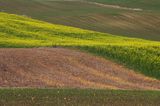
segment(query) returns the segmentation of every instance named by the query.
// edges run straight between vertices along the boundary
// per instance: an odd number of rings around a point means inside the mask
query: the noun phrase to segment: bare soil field
[[[101,89],[105,88],[110,89],[126,89],[131,90],[129,89],[146,90],[160,90],[160,81],[145,76],[141,74],[135,72],[111,61],[104,59],[100,57],[94,56],[88,53],[84,53],[76,50],[61,48],[37,48],[23,49],[1,48],[0,51],[0,87],[38,87],[46,88],[44,87],[59,88],[96,88]]]

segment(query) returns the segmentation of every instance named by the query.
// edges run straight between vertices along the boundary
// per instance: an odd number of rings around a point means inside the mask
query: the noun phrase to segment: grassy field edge
[[[13,105],[20,106],[28,106],[32,105],[37,106],[50,106],[54,105],[59,106],[97,106],[101,105],[102,106],[109,106],[110,104],[114,105],[123,106],[133,106],[137,105],[142,106],[158,106],[159,103],[160,105],[159,97],[160,99],[160,91],[134,91],[114,90],[109,90],[101,89],[103,90],[93,89],[36,89],[20,88],[2,89],[1,87],[0,92],[0,104],[4,106],[15,106]]]

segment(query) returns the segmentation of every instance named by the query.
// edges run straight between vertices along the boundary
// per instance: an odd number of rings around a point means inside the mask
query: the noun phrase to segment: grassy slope
[[[86,0],[88,1],[99,2],[100,3],[111,4],[123,6],[127,7],[136,8],[141,8],[147,10],[158,11],[156,12],[160,11],[160,1],[158,0]]]
[[[114,60],[134,69],[146,75],[154,77],[160,79],[160,43],[156,42],[138,39],[133,39],[125,37],[121,37],[108,34],[106,34],[90,31],[69,27],[58,25],[51,24],[44,22],[35,20],[25,17],[14,15],[4,13],[0,13],[0,47],[29,47],[52,46],[58,46],[73,47],[91,52],[92,53]]]
[[[0,0],[0,9],[1,11],[5,11],[10,13],[14,13],[24,15],[30,16],[30,17],[50,22],[59,24],[66,25],[83,28],[85,29],[89,29],[97,31],[110,33],[118,35],[133,37],[143,38],[153,40],[160,40],[160,23],[159,25],[160,15],[158,10],[159,6],[153,10],[152,7],[154,7],[150,4],[157,5],[160,3],[157,1],[148,4],[145,0],[143,6],[137,4],[142,4],[137,1],[135,2],[129,0],[127,0],[131,2],[126,2],[126,0],[121,1],[112,0],[114,1],[108,0],[106,0],[107,3],[114,2],[114,4],[119,4],[118,2],[123,3],[121,4],[127,3],[123,6],[131,6],[134,2],[136,7],[138,8],[145,7],[143,11],[138,12],[126,10],[116,9],[98,6],[93,4],[89,4],[85,2],[83,2],[75,1],[77,2],[69,1],[39,0],[28,0],[30,1],[24,0]]]
[[[92,90],[90,89],[86,90],[66,89],[40,89],[1,89],[0,92],[0,104],[4,106],[34,106],[54,106],[52,105],[61,106],[106,106],[110,106],[111,104],[114,106],[158,106],[160,103],[159,99],[160,97],[160,92],[156,91],[124,91],[104,90]]]

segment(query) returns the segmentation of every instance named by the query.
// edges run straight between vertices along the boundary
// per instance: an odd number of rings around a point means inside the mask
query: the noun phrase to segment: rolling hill
[[[159,4],[160,4],[158,0],[154,0],[150,1],[146,0],[117,0],[82,0],[28,0],[0,0],[0,11],[5,12],[28,16],[37,19],[53,23],[76,27],[108,33],[124,36],[141,38],[146,39],[160,41],[160,35],[159,37],[160,29],[160,13]],[[135,9],[139,9],[140,11],[135,10]]]
[[[25,49],[25,48],[18,49],[12,48],[7,49],[3,48],[5,49],[0,49],[0,87],[29,87],[44,88],[42,87],[51,88],[77,88],[84,89],[88,88],[97,89],[105,89],[136,90],[160,90],[160,81],[156,80],[134,72],[133,70],[130,70],[112,62],[99,57],[93,56],[89,54],[74,50],[61,48],[30,48]]]
[[[105,106],[159,106],[160,102],[160,34],[160,1],[156,0],[0,0],[0,106],[51,106]]]
[[[3,48],[20,48],[43,47],[65,47],[78,49],[80,50],[89,52],[120,63],[130,68],[132,68],[136,71],[155,78],[160,79],[160,43],[158,42],[134,38],[130,38],[112,35],[110,34],[96,32],[87,30],[83,30],[78,28],[69,27],[60,25],[52,24],[45,22],[32,19],[24,16],[20,16],[12,14],[9,14],[1,12],[0,15],[0,47]]]

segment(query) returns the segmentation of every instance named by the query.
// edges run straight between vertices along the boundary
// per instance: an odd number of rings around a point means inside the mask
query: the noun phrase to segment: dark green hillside
[[[157,11],[157,12],[160,11],[160,1],[158,0],[88,0],[86,1],[100,2],[98,3],[113,4],[123,6],[135,8],[140,8],[148,10]]]

